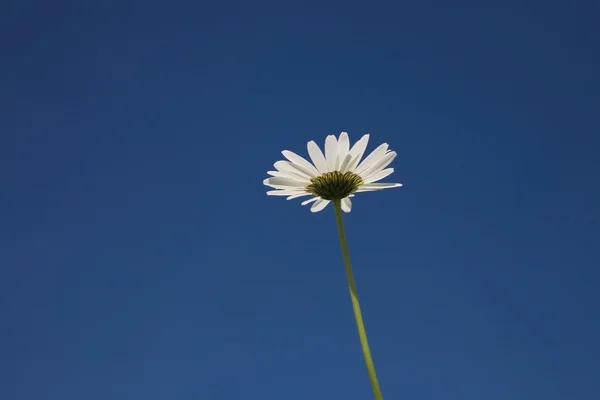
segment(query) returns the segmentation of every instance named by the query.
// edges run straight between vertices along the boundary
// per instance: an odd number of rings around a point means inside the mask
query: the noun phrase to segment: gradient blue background
[[[600,226],[598,168],[600,82],[598,6],[591,2],[522,1],[306,2],[126,1],[8,2],[0,7],[0,168],[0,396],[3,400],[188,399],[368,399],[372,397],[355,329],[331,208],[317,215],[295,202],[266,196],[262,181],[284,148],[306,155],[305,142],[347,129],[353,142],[366,132],[372,133],[369,149],[385,141],[399,154],[389,181],[405,183],[403,188],[357,196],[346,220],[352,256],[376,365],[385,399],[529,400],[594,399],[600,394],[599,249]]]

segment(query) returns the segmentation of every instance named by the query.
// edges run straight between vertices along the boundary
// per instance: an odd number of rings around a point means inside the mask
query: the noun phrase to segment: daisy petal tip
[[[318,200],[314,202],[314,203],[311,207],[311,211],[313,212],[317,212],[323,210],[330,202],[329,200],[325,200],[321,198],[318,199]]]

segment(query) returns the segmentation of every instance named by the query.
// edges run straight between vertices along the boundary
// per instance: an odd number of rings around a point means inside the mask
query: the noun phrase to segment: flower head
[[[317,212],[322,210],[332,201],[341,201],[342,209],[346,212],[350,212],[352,205],[350,198],[355,193],[373,191],[402,186],[398,183],[375,183],[394,172],[394,168],[386,168],[396,157],[396,152],[388,150],[388,144],[384,143],[374,150],[361,162],[369,140],[369,134],[366,134],[350,148],[349,138],[347,132],[342,132],[337,139],[334,134],[326,137],[324,154],[314,141],[308,142],[307,147],[311,162],[293,152],[284,149],[282,153],[287,160],[277,161],[274,165],[277,171],[267,171],[272,176],[262,181],[265,185],[276,189],[267,192],[267,195],[286,196],[288,200],[304,196],[314,196],[310,199],[305,201],[301,205],[312,203],[311,212]]]

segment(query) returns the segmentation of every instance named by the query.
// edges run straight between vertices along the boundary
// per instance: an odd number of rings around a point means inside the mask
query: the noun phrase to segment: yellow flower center
[[[363,185],[363,179],[358,175],[352,172],[347,172],[343,173],[339,171],[332,171],[311,179],[311,184],[307,186],[306,190],[314,195],[326,200],[340,200],[355,192],[362,183]]]

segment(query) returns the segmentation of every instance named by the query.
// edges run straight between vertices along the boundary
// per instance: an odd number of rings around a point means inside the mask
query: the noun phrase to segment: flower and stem
[[[302,201],[302,206],[312,203],[311,212],[320,212],[331,202],[334,209],[342,255],[353,309],[363,354],[373,392],[376,400],[383,400],[372,357],[364,324],[349,254],[343,221],[343,212],[349,213],[352,208],[351,198],[357,193],[373,191],[403,186],[398,183],[376,183],[394,172],[394,168],[387,168],[397,155],[395,151],[390,151],[386,143],[379,146],[363,159],[370,135],[365,135],[351,147],[347,132],[342,132],[337,139],[335,135],[326,136],[324,154],[314,141],[308,142],[307,149],[312,163],[295,153],[288,150],[281,152],[286,159],[274,163],[275,171],[267,171],[269,177],[262,182],[275,190],[268,191],[266,195],[285,196],[288,200],[311,195],[309,200]]]

